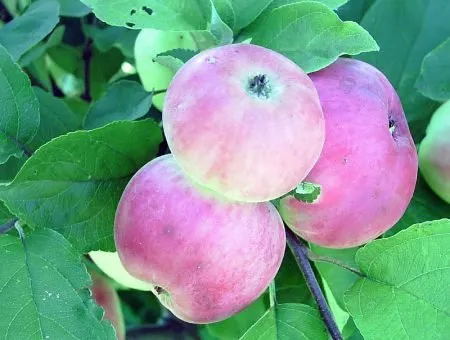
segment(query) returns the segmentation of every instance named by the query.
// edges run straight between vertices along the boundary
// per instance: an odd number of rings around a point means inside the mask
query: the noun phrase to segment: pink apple
[[[278,197],[291,190],[304,179],[318,159],[324,143],[325,124],[317,93],[310,78],[295,64],[284,56],[265,48],[249,44],[237,44],[219,47],[202,52],[187,62],[175,76],[167,92],[163,114],[163,125],[168,144],[175,158],[188,175],[195,181],[233,200],[249,202],[267,201]]]
[[[445,201],[450,203],[450,101],[447,101],[434,113],[426,132],[426,136],[421,143],[419,149],[419,157],[420,169],[426,181],[437,195],[441,197]]]
[[[325,247],[344,248],[357,246],[374,239],[389,229],[401,218],[409,203],[414,191],[418,168],[417,154],[399,98],[387,79],[380,71],[368,64],[357,60],[341,58],[327,68],[310,75],[318,91],[326,121],[326,141],[321,157],[305,181],[321,184],[322,188],[321,196],[313,203],[304,203],[289,195],[280,201],[280,212],[286,223],[299,235],[307,240]]]
[[[120,258],[127,271],[136,278],[154,285],[154,292],[163,304],[181,319],[193,323],[208,323],[222,320],[240,311],[260,296],[277,273],[285,251],[285,236],[282,221],[276,209],[269,203],[242,203],[229,201],[195,185],[181,170],[170,154],[158,158],[145,165],[129,182],[119,203],[115,221],[115,241]]]
[[[93,282],[92,291],[93,297],[97,304],[104,308],[105,314],[105,318],[111,322],[115,329],[118,340],[122,340],[125,339],[125,328],[123,316],[121,309],[119,297],[118,297],[117,293],[107,280],[100,275],[92,270],[89,271]]]

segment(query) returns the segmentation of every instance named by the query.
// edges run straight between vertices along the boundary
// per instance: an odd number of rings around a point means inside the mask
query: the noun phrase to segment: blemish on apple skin
[[[215,64],[217,60],[215,57],[208,57],[207,59],[206,57],[206,62],[209,64]]]

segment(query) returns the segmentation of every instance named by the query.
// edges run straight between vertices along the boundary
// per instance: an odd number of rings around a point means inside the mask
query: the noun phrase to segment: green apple
[[[450,203],[450,101],[448,101],[435,111],[427,129],[426,135],[419,147],[419,164],[420,170],[426,181],[436,194],[441,197],[444,201]]]
[[[129,274],[123,266],[117,252],[92,251],[88,254],[93,261],[104,273],[117,282],[123,286],[129,288],[145,291],[151,291],[152,286],[136,278]]]
[[[163,31],[152,29],[143,29],[139,34],[135,43],[135,58],[137,71],[144,87],[147,91],[160,90],[166,89],[171,81],[175,72],[153,60],[160,53],[175,49],[184,49],[197,50],[196,44],[192,36],[189,32],[183,32]],[[153,97],[153,103],[155,107],[162,111],[165,94],[160,94]]]

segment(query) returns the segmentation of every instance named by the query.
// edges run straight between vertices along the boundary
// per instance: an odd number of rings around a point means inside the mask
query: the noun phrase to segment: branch
[[[333,264],[341,267],[359,276],[364,277],[366,276],[358,269],[348,265],[345,263],[339,260],[325,256],[321,256],[314,253],[309,249],[308,248],[308,253],[307,253],[309,260],[316,262],[324,262]]]
[[[84,47],[82,56],[84,61],[84,92],[82,96],[81,97],[84,101],[91,102],[92,101],[91,90],[91,68],[92,48],[93,40],[90,38],[88,38]]]
[[[311,265],[308,259],[308,248],[305,243],[301,240],[286,226],[286,232],[287,242],[306,281],[306,283],[312,295],[318,306],[321,316],[330,335],[332,340],[343,340],[342,336],[336,323],[315,275]]]
[[[0,225],[0,234],[5,234],[11,230],[14,226],[15,224],[18,220],[18,218],[14,218],[10,220],[9,221],[2,225]]]

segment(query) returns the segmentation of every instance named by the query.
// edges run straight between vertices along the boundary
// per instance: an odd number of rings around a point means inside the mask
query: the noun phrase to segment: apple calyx
[[[267,75],[263,74],[258,74],[250,78],[248,84],[248,92],[252,95],[257,96],[255,97],[269,99],[269,95],[271,92],[271,85]]]

